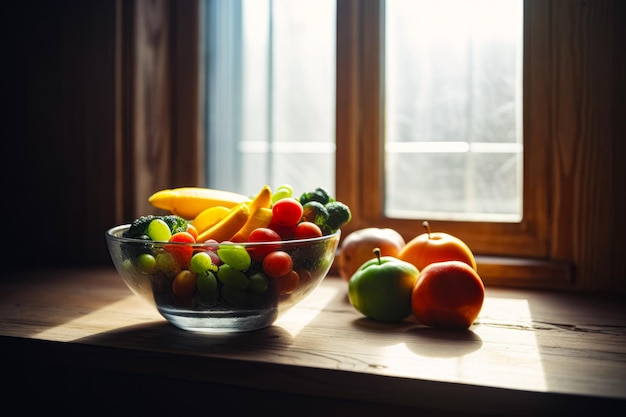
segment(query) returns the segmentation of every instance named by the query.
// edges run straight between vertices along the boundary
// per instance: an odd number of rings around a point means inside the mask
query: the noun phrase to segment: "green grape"
[[[277,188],[272,194],[272,203],[274,203],[280,200],[280,199],[292,197],[293,193],[293,189],[290,185],[286,184],[285,184],[278,187]]]
[[[178,265],[174,257],[171,253],[167,252],[162,252],[157,254],[155,260],[156,260],[155,265],[156,269],[160,270],[168,276],[175,276],[179,269]]]
[[[238,270],[227,264],[225,264],[219,267],[217,274],[218,279],[225,285],[240,289],[246,289],[249,283],[248,279],[244,273]]]
[[[198,252],[191,257],[190,264],[190,270],[198,274],[202,274],[208,271],[215,271],[216,267],[213,263],[210,256],[207,252]]]
[[[134,266],[131,260],[129,259],[124,259],[123,263],[122,264],[122,270],[126,272],[131,272],[134,270]]]
[[[157,241],[166,242],[170,239],[171,235],[171,231],[167,223],[163,220],[158,218],[151,221],[148,226],[147,230],[147,234],[153,241]]]
[[[144,273],[152,273],[156,267],[156,259],[153,255],[145,253],[138,256],[136,262],[137,267]]]
[[[222,245],[218,248],[217,253],[222,262],[226,264],[239,271],[245,271],[250,267],[251,263],[251,257],[246,248],[240,245],[232,245]]]
[[[263,272],[259,272],[254,274],[249,277],[249,282],[248,287],[251,291],[259,294],[264,293],[267,289],[269,285],[269,279]]]
[[[206,272],[198,274],[196,284],[201,297],[204,301],[211,302],[216,302],[219,294],[218,289],[217,279],[213,273],[207,270]]]

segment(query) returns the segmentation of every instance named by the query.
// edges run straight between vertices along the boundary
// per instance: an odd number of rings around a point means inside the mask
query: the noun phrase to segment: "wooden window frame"
[[[598,248],[573,238],[571,230],[581,230],[572,211],[567,212],[567,203],[574,209],[585,206],[597,214],[609,214],[612,201],[605,196],[602,201],[588,201],[585,194],[571,195],[573,188],[588,185],[572,176],[571,167],[565,167],[561,155],[566,144],[579,148],[578,140],[599,140],[605,145],[610,138],[606,131],[589,132],[593,137],[577,136],[567,124],[579,116],[607,120],[595,108],[587,109],[588,114],[578,114],[580,103],[572,101],[575,93],[586,94],[588,86],[579,84],[589,70],[592,76],[602,77],[609,54],[601,55],[592,49],[596,43],[604,42],[604,53],[612,44],[611,32],[604,27],[597,38],[584,31],[575,39],[581,43],[571,54],[572,39],[567,37],[580,25],[590,30],[599,29],[604,19],[610,20],[612,9],[610,2],[592,5],[585,2],[571,2],[526,0],[524,7],[524,114],[523,129],[524,133],[523,220],[517,223],[439,221],[433,222],[435,228],[458,236],[468,243],[477,255],[481,277],[489,284],[532,286],[560,288],[602,287],[608,284],[588,275],[600,271],[609,272],[609,266],[587,265],[585,256],[595,256]],[[337,196],[353,209],[354,220],[345,228],[345,233],[364,227],[391,227],[409,239],[423,231],[421,221],[388,218],[384,214],[384,161],[383,148],[384,106],[383,75],[379,63],[384,56],[383,27],[383,3],[378,0],[337,1],[337,103],[336,126],[337,148]],[[599,155],[587,155],[580,153],[581,161],[567,161],[585,170],[584,163],[591,164],[596,171],[603,163]],[[602,97],[590,93],[585,104],[598,105]],[[593,80],[605,87],[609,85],[609,78]],[[599,62],[587,61],[588,54],[597,55]],[[569,72],[565,64],[573,65],[580,73]],[[597,108],[611,114],[606,103]],[[586,251],[582,257],[576,258],[576,249]],[[604,225],[604,233],[610,233],[608,225]],[[605,170],[603,175],[610,175],[610,170]]]

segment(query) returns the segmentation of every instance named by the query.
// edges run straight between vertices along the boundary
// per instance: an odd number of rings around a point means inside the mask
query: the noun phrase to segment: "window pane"
[[[334,194],[335,139],[335,0],[311,1],[302,0],[212,0],[208,8],[208,87],[208,186],[254,194],[265,184],[275,187],[284,183],[290,183],[297,192],[322,186]]]
[[[385,14],[385,120],[385,170],[386,215],[392,217],[467,220],[520,221],[522,211],[522,66],[523,0],[387,0]]]

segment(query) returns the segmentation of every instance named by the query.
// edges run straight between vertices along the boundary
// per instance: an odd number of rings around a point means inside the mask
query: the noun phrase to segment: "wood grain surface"
[[[318,401],[349,401],[352,407],[395,407],[434,410],[452,415],[460,414],[539,415],[550,410],[578,410],[608,406],[626,409],[626,306],[621,298],[539,291],[516,291],[489,287],[481,316],[467,332],[451,332],[429,328],[410,319],[398,324],[380,324],[363,317],[347,302],[346,283],[337,277],[329,277],[303,302],[278,319],[274,326],[253,332],[215,335],[186,332],[169,325],[154,309],[129,291],[113,269],[34,271],[6,279],[0,285],[0,346],[4,352],[5,372],[26,375],[24,392],[40,389],[37,381],[62,380],[71,385],[76,373],[94,375],[89,382],[95,385],[112,373],[147,379],[145,387],[167,378],[171,385],[190,384],[197,388],[205,384],[237,390],[261,391],[273,395],[313,396]]]

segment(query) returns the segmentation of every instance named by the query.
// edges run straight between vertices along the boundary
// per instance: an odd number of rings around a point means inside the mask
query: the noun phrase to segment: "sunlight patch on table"
[[[151,322],[165,319],[153,308],[135,295],[130,295],[120,300],[109,304],[101,308],[54,327],[48,328],[36,334],[36,338],[64,341],[71,341],[80,338],[84,338],[86,329],[92,330],[94,335],[103,331],[109,331],[113,325],[116,327],[122,327]]]
[[[322,287],[318,287],[297,305],[288,311],[275,322],[275,325],[282,327],[294,337],[298,335],[302,330],[306,326],[329,304],[338,293],[338,288]]]
[[[430,380],[512,388],[543,392],[547,390],[547,386],[539,347],[532,325],[528,301],[521,299],[492,299],[486,303],[477,323],[471,327],[469,332],[457,334],[444,330],[420,327],[406,333],[406,342],[381,347],[381,353],[384,361],[369,365],[381,373]]]

